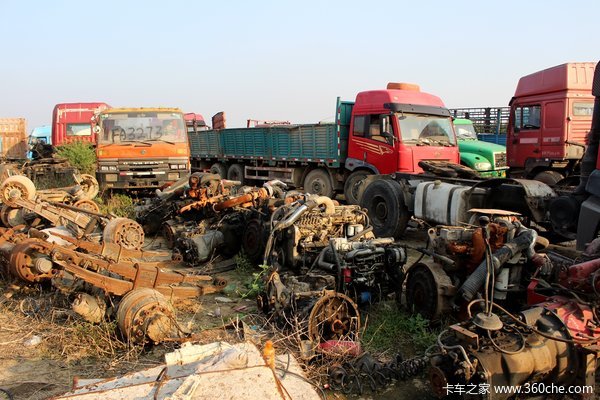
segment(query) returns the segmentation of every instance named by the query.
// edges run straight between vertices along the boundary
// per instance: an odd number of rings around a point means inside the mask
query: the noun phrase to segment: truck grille
[[[498,153],[494,153],[494,164],[495,168],[502,168],[507,166],[507,159],[506,152],[502,152]]]

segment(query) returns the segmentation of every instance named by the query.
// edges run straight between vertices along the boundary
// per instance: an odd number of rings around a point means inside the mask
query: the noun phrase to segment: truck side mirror
[[[395,136],[389,132],[385,131],[381,133],[381,137],[382,135],[388,142],[389,143],[393,145],[395,140],[396,140]]]

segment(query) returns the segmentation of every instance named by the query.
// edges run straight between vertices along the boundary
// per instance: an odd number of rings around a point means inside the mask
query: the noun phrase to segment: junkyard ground
[[[162,363],[164,354],[178,347],[176,342],[150,346],[130,345],[122,341],[115,323],[110,321],[95,325],[82,321],[71,311],[69,297],[45,287],[24,288],[2,279],[0,286],[0,388],[7,389],[18,399],[43,399],[66,392],[72,387],[74,378],[102,378],[142,369]],[[181,302],[177,306],[177,319],[182,331],[193,333],[195,342],[206,343],[222,340],[233,342],[244,340],[243,332],[239,328],[240,324],[230,324],[231,321],[245,321],[260,340],[269,338],[269,327],[259,326],[261,322],[253,296],[245,296],[254,280],[253,274],[261,271],[246,266],[219,275],[228,278],[229,284],[223,293],[204,296],[198,300]],[[394,299],[362,309],[364,325],[363,347],[375,354],[390,357],[399,352],[407,358],[420,354],[435,339],[435,329],[431,332],[424,321],[398,310]],[[428,398],[432,396],[426,377],[422,376],[397,383],[381,392],[350,396],[359,399],[375,399]],[[409,230],[406,235],[406,244],[415,247],[424,245],[425,235],[423,231]],[[328,398],[345,398],[341,393],[328,392]],[[413,251],[409,253],[409,266],[419,254]]]

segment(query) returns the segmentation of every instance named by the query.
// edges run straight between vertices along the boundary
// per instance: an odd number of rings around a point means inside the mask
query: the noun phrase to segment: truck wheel
[[[550,186],[553,186],[558,182],[563,179],[564,179],[564,176],[560,173],[556,171],[549,170],[547,171],[542,171],[535,175],[534,180],[536,180],[544,183]]]
[[[12,207],[18,207],[17,202],[22,199],[29,200],[33,200],[36,195],[36,188],[33,182],[25,176],[19,175],[14,175],[4,180],[0,187],[0,194],[2,202]]]
[[[371,175],[369,171],[359,170],[361,171],[356,171],[350,174],[346,181],[344,185],[344,193],[347,204],[359,204],[359,199],[358,197],[360,185],[363,184],[364,177]]]
[[[226,165],[221,163],[215,163],[210,167],[210,171],[211,173],[219,175],[222,179],[226,179],[227,177],[227,170],[228,170]]]
[[[332,198],[334,195],[333,185],[330,178],[329,174],[325,170],[321,169],[316,169],[309,172],[306,177],[304,181],[304,190],[309,193]]]
[[[227,178],[228,180],[237,181],[241,182],[241,185],[244,185],[244,166],[240,164],[232,164],[229,168],[227,172]]]
[[[390,237],[399,238],[403,233],[407,225],[409,217],[409,212],[404,203],[403,196],[400,186],[394,181],[379,179],[370,183],[366,188],[360,202],[361,207],[366,208],[373,227],[374,232],[377,237]]]

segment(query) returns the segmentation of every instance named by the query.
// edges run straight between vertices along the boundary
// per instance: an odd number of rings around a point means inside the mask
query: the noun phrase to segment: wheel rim
[[[56,270],[53,267],[41,269],[37,262],[38,256],[43,256],[46,249],[44,244],[36,240],[32,240],[22,242],[14,247],[9,263],[9,269],[13,276],[14,276],[25,282],[30,283],[38,282],[49,279],[56,274]]]
[[[388,215],[388,206],[385,200],[381,197],[376,197],[373,201],[373,205],[372,209],[374,210],[374,215],[377,220],[381,222],[385,221]]]
[[[27,177],[21,176],[15,176],[8,178],[2,186],[2,197],[5,204],[15,207],[17,206],[16,202],[21,199],[33,199],[35,196],[35,185]]]
[[[144,237],[145,239],[143,228],[135,221],[125,218],[117,218],[117,219],[110,221],[105,228],[105,240],[109,242],[118,244],[129,250],[140,250],[144,243]]]
[[[311,189],[314,194],[322,194],[324,185],[320,178],[316,178],[318,179],[314,179],[311,185]]]

